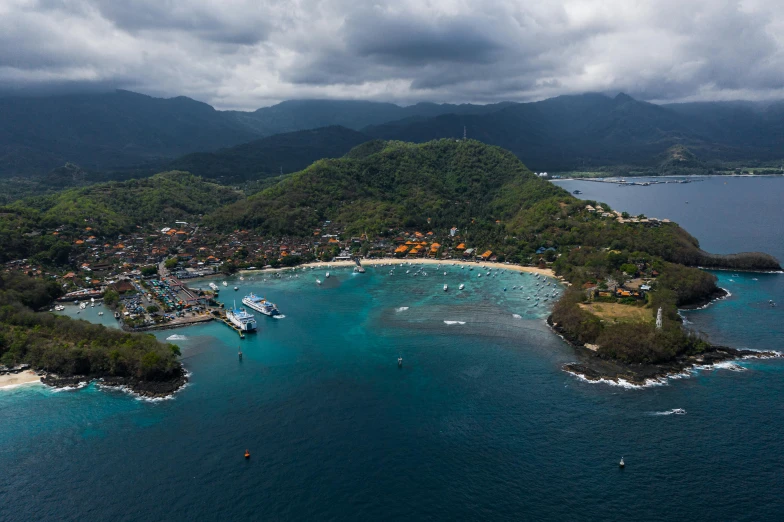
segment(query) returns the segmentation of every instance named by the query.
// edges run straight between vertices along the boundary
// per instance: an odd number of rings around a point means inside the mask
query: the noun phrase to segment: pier
[[[233,330],[239,334],[240,339],[245,339],[245,335],[238,327],[231,323],[225,315],[220,315],[218,318],[221,322],[225,324]]]

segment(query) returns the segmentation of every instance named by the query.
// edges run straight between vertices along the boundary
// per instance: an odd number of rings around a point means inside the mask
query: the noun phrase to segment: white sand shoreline
[[[535,273],[549,277],[556,277],[552,269],[546,268],[530,267],[510,264],[487,262],[472,262],[452,260],[442,260],[422,258],[410,259],[384,258],[378,259],[361,259],[362,266],[396,265],[394,266],[419,264],[430,265],[457,266],[474,266],[497,269],[506,269],[521,272]],[[333,268],[343,268],[356,266],[353,261],[335,261],[331,262],[312,262],[292,267],[273,269],[241,270],[239,273],[244,274],[255,274],[261,272],[280,272],[311,267],[324,269]]]
[[[37,375],[32,370],[27,370],[16,374],[12,374],[0,375],[0,390],[5,389],[14,388],[21,385],[28,384],[38,383],[41,381],[41,377]]]

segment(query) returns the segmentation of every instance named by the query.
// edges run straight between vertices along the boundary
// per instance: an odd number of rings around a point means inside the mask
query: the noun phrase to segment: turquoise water
[[[229,281],[240,286],[238,297],[250,289],[275,301],[286,317],[279,320],[259,316],[260,332],[240,342],[235,333],[218,323],[162,332],[158,336],[185,335],[180,344],[192,380],[174,399],[147,403],[121,392],[94,387],[58,392],[36,385],[0,391],[0,520],[422,520],[676,520],[778,520],[784,507],[782,496],[784,361],[742,361],[744,371],[706,370],[662,386],[634,389],[582,382],[560,370],[573,352],[543,324],[547,307],[525,299],[534,294],[535,277],[506,272],[494,278],[451,267],[421,277],[380,268],[356,276],[347,269],[301,273],[293,279]],[[732,297],[685,316],[714,341],[755,348],[781,349],[780,309],[762,306],[771,298],[784,303],[782,275],[718,273]],[[673,408],[685,408],[687,415],[664,415]],[[621,472],[616,464],[622,455],[628,466]],[[236,355],[239,344],[245,355],[241,363]]]

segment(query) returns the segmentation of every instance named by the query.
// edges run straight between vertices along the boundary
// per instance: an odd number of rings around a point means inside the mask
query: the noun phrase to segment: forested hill
[[[263,234],[310,235],[325,219],[345,226],[349,232],[380,233],[390,228],[444,228],[508,220],[522,209],[553,196],[570,197],[565,191],[536,177],[515,157],[507,151],[475,141],[439,140],[419,145],[399,142],[375,143],[361,146],[341,159],[323,160],[238,204],[227,206],[208,216],[207,223],[222,229],[241,227],[254,229]]]
[[[317,129],[278,134],[212,153],[195,153],[184,156],[175,160],[168,165],[167,169],[186,171],[203,177],[217,180],[224,184],[261,179],[302,170],[312,163],[323,158],[333,158],[342,156],[356,146],[369,140],[369,137],[359,132],[340,126],[331,126]]]
[[[97,184],[86,188],[72,189],[49,195],[26,199],[0,209],[0,263],[10,260],[35,257],[36,262],[47,264],[60,264],[67,260],[74,242],[63,239],[74,235],[79,238],[89,228],[91,234],[97,237],[110,236],[160,224],[170,224],[175,220],[196,220],[216,207],[237,201],[243,196],[231,189],[183,172],[170,172],[156,175],[146,179]],[[65,227],[57,235],[51,231],[60,227]]]

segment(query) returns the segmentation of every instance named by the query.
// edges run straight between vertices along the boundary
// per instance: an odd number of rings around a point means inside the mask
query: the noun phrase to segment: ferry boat
[[[227,311],[226,314],[227,319],[242,332],[246,332],[255,331],[257,326],[256,321],[254,316],[243,309],[239,309],[235,307],[232,309]]]
[[[251,309],[271,317],[281,315],[275,304],[270,302],[263,298],[250,293],[242,299],[242,303]]]

